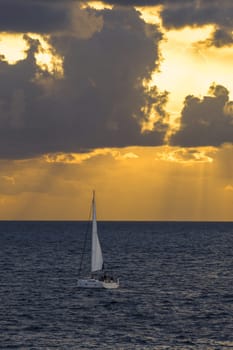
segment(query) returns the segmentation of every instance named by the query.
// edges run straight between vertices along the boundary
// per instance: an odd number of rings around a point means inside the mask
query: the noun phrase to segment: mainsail
[[[102,270],[103,266],[103,258],[100,244],[97,231],[96,211],[95,200],[95,193],[93,190],[92,210],[92,246],[91,265],[91,271],[93,272],[97,271]]]
[[[103,262],[103,258],[100,243],[98,236],[97,229],[96,212],[95,197],[95,193],[93,190],[92,209],[92,236],[91,259],[91,276],[87,278],[78,278],[78,288],[99,288],[114,289],[119,287],[119,279],[116,279],[111,275],[104,271]],[[80,267],[80,273],[82,265],[83,256],[86,244],[86,237],[85,239],[84,247]],[[98,271],[102,271],[99,273],[93,274]]]

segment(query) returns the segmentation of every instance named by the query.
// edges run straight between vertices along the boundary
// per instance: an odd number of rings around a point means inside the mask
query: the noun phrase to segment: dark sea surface
[[[217,349],[233,349],[233,223],[143,222],[100,222],[98,227],[104,255],[107,264],[120,279],[121,287],[116,290],[93,290],[77,289],[77,282],[81,255],[87,223],[75,222],[0,222],[0,349],[70,349],[156,349],[160,350]],[[84,266],[87,271],[89,264],[87,254]]]

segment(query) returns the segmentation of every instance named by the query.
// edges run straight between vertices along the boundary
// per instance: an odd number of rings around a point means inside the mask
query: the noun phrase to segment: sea
[[[98,230],[106,266],[120,281],[120,288],[115,290],[102,290],[79,289],[76,284],[79,277],[89,273],[90,259],[90,239],[86,239],[89,230],[87,222],[45,222],[1,221],[0,226],[0,349],[38,350],[42,349],[77,350],[81,349],[138,350],[208,350],[233,349],[233,223],[213,222],[98,222]],[[84,257],[81,272],[80,265],[82,256]]]

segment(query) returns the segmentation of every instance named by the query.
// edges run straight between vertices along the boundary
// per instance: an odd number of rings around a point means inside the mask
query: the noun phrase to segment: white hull
[[[115,281],[103,281],[91,278],[87,279],[79,279],[77,285],[80,288],[90,288],[107,289],[115,289],[119,287],[119,280]]]

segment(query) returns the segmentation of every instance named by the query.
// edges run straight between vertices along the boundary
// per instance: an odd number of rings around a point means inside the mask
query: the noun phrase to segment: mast
[[[100,244],[97,231],[96,211],[95,196],[95,191],[93,191],[92,208],[92,245],[91,264],[91,272],[102,270],[103,266],[103,258]]]

